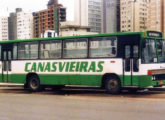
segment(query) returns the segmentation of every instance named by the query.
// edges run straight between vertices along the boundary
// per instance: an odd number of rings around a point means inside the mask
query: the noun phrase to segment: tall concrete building
[[[120,26],[122,32],[129,31],[143,31],[147,29],[148,29],[149,24],[148,20],[149,22],[149,14],[150,6],[149,8],[150,2],[150,0],[120,0],[120,12],[121,18],[120,16],[121,21]]]
[[[108,33],[119,32],[120,30],[120,0],[103,0],[103,31],[104,33]]]
[[[31,13],[27,13],[23,12],[21,8],[17,8],[15,13],[10,13],[9,20],[9,40],[22,39],[29,39],[33,37],[33,17]]]
[[[149,23],[148,29],[153,30],[160,31],[164,33],[165,36],[165,1],[163,0],[150,0],[149,9],[150,9],[149,12],[149,19],[148,23]]]
[[[91,28],[91,32],[96,32],[101,33],[103,29],[102,28],[102,16],[103,18],[102,9],[102,0],[74,0],[74,10],[75,8],[74,13],[75,11],[74,16],[74,20],[76,25],[85,26],[89,26]]]
[[[162,14],[161,10],[162,12],[161,8],[162,10],[161,6],[162,8],[161,0],[150,0],[150,3],[148,7],[149,7],[149,10],[148,15],[149,13],[148,20],[149,18],[148,23],[148,29],[151,30],[161,31],[161,27],[162,23],[161,22],[161,16],[162,16],[161,12]]]
[[[33,37],[33,18],[32,13],[26,13],[22,11],[18,11],[20,12],[17,12],[17,39],[28,39]]]
[[[56,8],[57,7],[59,2],[57,1],[59,0],[49,0],[47,6],[48,8],[52,6],[53,4]]]
[[[150,7],[149,14],[149,19],[150,19],[148,28],[151,30],[155,30],[163,32],[165,36],[165,1],[163,0],[150,0],[150,2],[149,9]]]
[[[120,5],[121,3],[121,8],[120,12],[121,16],[121,31],[138,31],[151,30],[160,31],[164,33],[165,35],[165,1],[163,0],[121,0]]]
[[[13,40],[17,39],[17,14],[15,13],[10,13],[10,15],[8,19],[8,23],[9,27],[8,26],[9,32],[9,40]]]
[[[50,30],[55,32],[55,33],[59,34],[59,28],[60,22],[62,22],[66,21],[66,7],[65,9],[62,5],[58,4],[58,0],[49,0],[48,5],[47,4],[48,8],[47,9],[36,12],[33,13],[34,25],[33,24],[34,30],[34,37],[37,38],[42,38],[45,32]]]
[[[165,36],[165,1],[163,0],[161,0],[161,30],[164,34]]]
[[[0,41],[7,40],[8,40],[8,17],[0,17]]]

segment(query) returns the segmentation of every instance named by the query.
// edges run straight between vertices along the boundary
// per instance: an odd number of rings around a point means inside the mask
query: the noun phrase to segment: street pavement
[[[36,93],[31,93],[27,91],[22,88],[18,88],[0,87],[0,120],[165,120],[165,91],[140,91],[136,93],[130,93],[126,91],[118,95],[113,95],[107,94],[102,90],[89,88],[85,89],[79,88],[71,88],[65,89],[61,91],[53,91],[49,89],[42,92]]]

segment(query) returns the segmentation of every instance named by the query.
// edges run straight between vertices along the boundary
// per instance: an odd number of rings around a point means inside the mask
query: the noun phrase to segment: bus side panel
[[[41,84],[46,85],[80,85],[95,86],[101,86],[102,75],[54,75],[40,74],[39,76],[41,83]]]
[[[141,88],[145,88],[149,86],[152,86],[152,80],[151,76],[145,75],[141,75],[143,76],[139,76],[139,87]]]
[[[67,76],[62,75],[48,74],[39,74],[39,76],[41,84],[46,85],[65,85],[69,83],[68,80],[68,76],[66,75]]]
[[[54,60],[28,61],[17,61],[13,62],[12,67],[13,71],[12,72],[11,80],[12,82],[21,83],[25,83],[26,81],[26,75],[29,73],[36,73],[39,77],[42,85],[82,85],[97,86],[101,86],[102,82],[102,79],[103,75],[108,74],[115,74],[118,76],[122,76],[122,59],[116,59],[118,58],[110,59],[106,58],[108,59],[99,59],[71,60]]]
[[[9,74],[9,79],[10,77],[9,82],[14,83],[18,83],[25,84],[26,82],[26,74],[11,74],[10,76]]]
[[[3,82],[2,78],[2,74],[0,74],[0,82]]]
[[[139,86],[140,84],[139,85],[140,81],[139,83],[140,78],[139,80],[139,75],[133,75],[132,77],[132,81],[131,80],[131,76],[125,75],[124,84],[126,86]],[[132,82],[132,84],[130,83]]]

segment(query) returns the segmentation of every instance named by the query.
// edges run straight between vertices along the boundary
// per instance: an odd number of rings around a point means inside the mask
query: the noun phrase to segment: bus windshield
[[[155,40],[153,39],[144,39],[144,42],[142,50],[142,63],[156,63],[157,62],[156,49]]]
[[[165,62],[165,41],[163,40],[156,40],[157,46],[157,47],[158,61],[161,62]]]
[[[142,63],[154,63],[161,62],[159,63],[165,62],[165,41],[163,40],[146,39],[145,39],[144,42],[142,50]]]

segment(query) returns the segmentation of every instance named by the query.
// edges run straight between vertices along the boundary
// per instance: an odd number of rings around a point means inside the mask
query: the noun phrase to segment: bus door
[[[12,45],[7,45],[9,44],[2,46],[2,81],[5,82],[9,82],[10,78],[9,80],[10,77],[9,76],[11,72],[11,65],[12,51]]]
[[[137,77],[139,69],[139,49],[138,45],[134,44],[130,44],[132,43],[124,45],[124,54],[125,52],[123,62],[124,63],[123,68],[124,74],[123,72],[124,76],[123,74],[124,78],[124,86],[138,86],[139,84]]]

